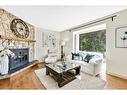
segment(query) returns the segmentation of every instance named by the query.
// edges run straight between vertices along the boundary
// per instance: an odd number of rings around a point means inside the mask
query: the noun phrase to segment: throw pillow
[[[72,60],[78,60],[80,55],[78,54],[80,53],[72,53]]]
[[[85,58],[84,59],[85,62],[89,63],[90,59],[92,59],[92,58],[94,55],[87,54]]]

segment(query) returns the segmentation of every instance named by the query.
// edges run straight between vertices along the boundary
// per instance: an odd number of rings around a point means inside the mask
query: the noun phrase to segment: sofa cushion
[[[80,51],[79,53],[82,58],[82,62],[88,53],[84,52],[82,52]]]

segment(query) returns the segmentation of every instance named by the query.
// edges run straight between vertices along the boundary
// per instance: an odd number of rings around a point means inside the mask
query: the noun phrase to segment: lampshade
[[[66,42],[65,44],[65,41],[61,41],[61,46],[65,46]]]

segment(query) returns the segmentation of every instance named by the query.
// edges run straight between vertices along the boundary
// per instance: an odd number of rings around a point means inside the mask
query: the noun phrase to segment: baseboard
[[[120,75],[115,73],[110,72],[106,72],[107,74],[115,76],[120,78],[127,79],[127,76]]]

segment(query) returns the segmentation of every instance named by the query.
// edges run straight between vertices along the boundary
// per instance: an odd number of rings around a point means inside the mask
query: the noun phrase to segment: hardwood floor
[[[0,89],[45,89],[45,87],[43,86],[34,72],[34,70],[44,67],[44,65],[42,64],[38,64],[34,66],[18,74],[14,76],[9,79],[0,80]]]
[[[127,80],[125,79],[124,79],[110,75],[106,75],[107,83],[104,89],[127,89]]]
[[[14,76],[9,79],[0,80],[0,89],[45,89],[45,88],[41,83],[34,72],[34,70],[41,68],[45,67],[44,66],[44,64],[38,64],[34,66]],[[114,76],[108,75],[105,76],[105,77],[107,81],[107,83],[104,88],[105,89],[127,89],[127,80],[119,78]]]

